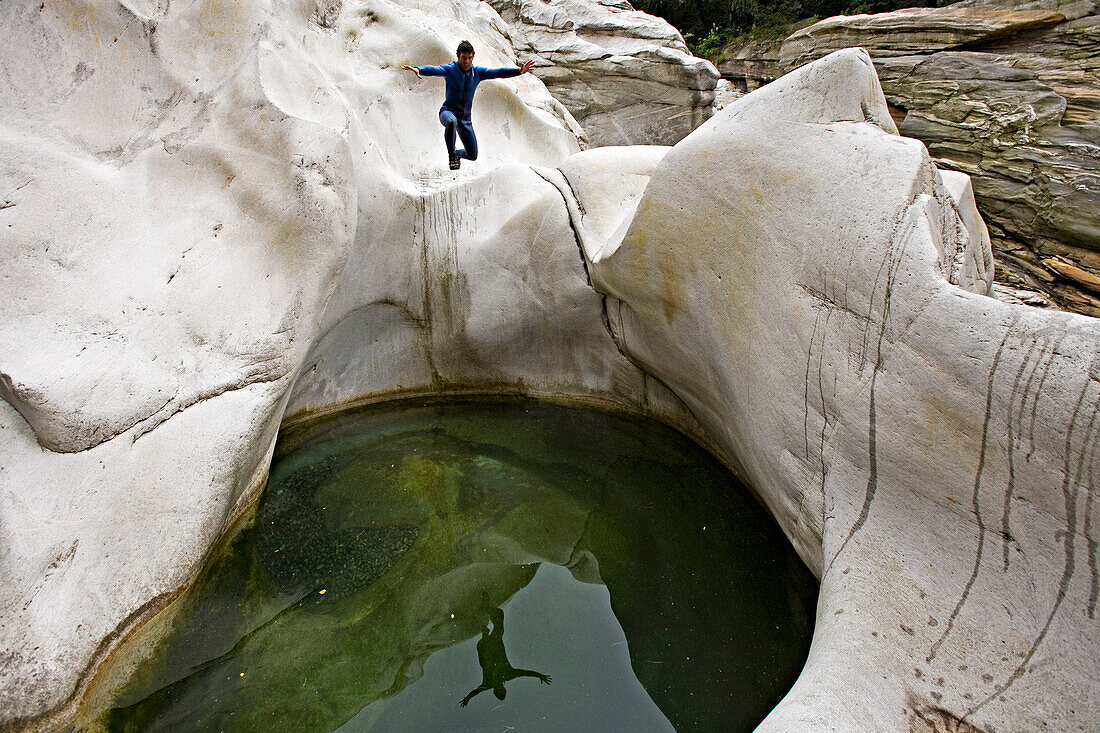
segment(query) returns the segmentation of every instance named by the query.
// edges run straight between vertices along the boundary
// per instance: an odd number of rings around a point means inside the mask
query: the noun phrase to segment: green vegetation
[[[721,49],[734,39],[743,36],[765,37],[779,35],[788,26],[810,18],[822,18],[837,15],[885,12],[905,7],[924,7],[937,5],[936,0],[635,0],[634,4],[637,9],[665,18],[682,32],[693,53],[716,62],[721,60]]]

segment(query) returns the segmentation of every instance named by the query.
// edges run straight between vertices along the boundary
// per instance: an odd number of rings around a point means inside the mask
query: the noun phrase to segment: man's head
[[[470,41],[462,40],[458,46],[456,51],[458,63],[460,67],[463,71],[468,71],[472,66],[474,58],[474,49]]]
[[[503,684],[499,684],[493,688],[494,695],[500,700],[504,700],[506,696],[506,692],[505,688]]]

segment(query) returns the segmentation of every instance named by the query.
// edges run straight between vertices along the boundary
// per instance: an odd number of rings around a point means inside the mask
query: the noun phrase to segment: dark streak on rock
[[[1084,528],[1088,551],[1088,563],[1090,570],[1090,589],[1087,610],[1089,619],[1094,619],[1100,588],[1100,570],[1098,570],[1097,553],[1097,542],[1094,538],[1092,526],[1092,516],[1094,497],[1097,490],[1094,474],[1096,447],[1094,443],[1092,448],[1087,481],[1085,488],[1087,496],[1086,500]]]
[[[219,385],[194,395],[189,400],[179,402],[167,415],[159,415],[155,414],[146,419],[151,422],[137,429],[131,441],[131,445],[163,424],[178,414],[196,405],[224,395],[257,385],[274,383],[286,376],[285,371],[273,376],[262,376],[251,379],[246,379],[237,384]],[[173,397],[159,409],[162,410],[172,402]]]
[[[905,248],[904,243],[900,249],[892,248],[880,264],[870,299],[870,308],[874,306],[874,294],[878,291],[884,268],[886,272],[886,281],[884,286],[881,319],[878,324],[876,355],[872,367],[869,389],[868,424],[868,477],[863,504],[860,513],[826,569],[826,573],[841,554],[850,540],[862,527],[866,521],[877,490],[878,483],[876,389],[877,377],[882,368],[883,344],[890,315],[893,285],[899,268],[904,258]],[[864,345],[873,320],[869,310],[864,335]]]
[[[838,301],[833,296],[822,290],[818,290],[810,286],[803,284],[799,284],[799,288],[801,289],[830,310],[839,310],[853,317],[864,324],[869,329],[873,324],[873,320],[870,315],[858,312],[853,309],[846,304]]]
[[[823,374],[823,367],[824,343],[832,311],[827,311],[820,344],[817,367],[818,387],[822,424],[819,439],[819,456],[821,479],[820,491],[823,497],[825,493],[826,473],[825,452],[826,434],[829,426],[829,422],[824,395]]]
[[[909,733],[988,733],[984,729],[980,728],[969,722],[964,717],[960,718],[954,713],[938,705],[921,705],[911,700],[910,705],[912,712],[909,718]]]
[[[1093,538],[1092,521],[1092,512],[1094,497],[1093,467],[1097,453],[1097,443],[1100,436],[1100,426],[1097,421],[1100,414],[1100,404],[1094,401],[1092,411],[1078,460],[1078,466],[1074,478],[1074,486],[1084,489],[1086,496],[1084,511],[1083,532],[1087,547],[1087,560],[1090,573],[1090,587],[1087,613],[1090,619],[1095,617],[1100,580],[1097,564],[1097,541]],[[1088,461],[1087,478],[1085,474],[1085,461]]]
[[[813,330],[807,350],[804,381],[804,456],[808,461],[809,457],[808,422],[809,412],[809,401],[810,367],[814,350],[814,346],[821,321],[821,315],[819,311],[815,319]]]
[[[605,328],[609,334],[614,345],[619,354],[633,363],[634,362],[626,353],[620,343],[611,324],[610,315],[608,308],[608,297],[605,293],[601,298],[601,310],[602,318]],[[620,329],[622,328],[621,319],[621,302],[619,305],[619,313]],[[647,376],[646,372],[642,370],[643,377]]]
[[[532,172],[537,175],[557,190],[565,205],[567,218],[579,254],[587,285],[595,290],[590,274],[588,262],[583,246],[581,236],[573,217],[566,194],[561,188],[535,168],[531,168]],[[601,293],[601,312],[604,325],[618,353],[637,367],[645,377],[648,373],[626,353],[612,325],[608,308],[608,295]],[[581,214],[585,214],[583,206],[568,178],[563,174],[561,175],[568,187],[574,203]],[[621,332],[621,303],[619,309],[620,334]]]
[[[420,249],[421,276],[423,281],[422,320],[423,325],[420,331],[422,335],[425,356],[429,369],[432,384],[437,385],[441,380],[438,370],[434,362],[433,348],[434,340],[432,332],[433,321],[432,314],[429,241],[426,231],[427,226],[426,197],[418,202],[416,219],[413,228],[414,243],[418,245]],[[416,242],[418,232],[420,241]]]
[[[1026,459],[1030,460],[1034,451],[1034,447],[1035,425],[1037,417],[1037,408],[1039,396],[1043,394],[1043,389],[1055,357],[1060,353],[1059,350],[1065,334],[1060,334],[1051,347],[1051,356],[1045,361],[1044,365],[1043,374],[1035,391],[1036,396],[1032,406],[1028,431],[1030,446]]]
[[[1028,456],[1034,451],[1034,425],[1041,391],[1032,389],[1035,377],[1041,365],[1044,370],[1044,375],[1049,372],[1051,360],[1054,354],[1054,346],[1049,355],[1046,353],[1048,344],[1045,339],[1036,338],[1036,343],[1040,343],[1040,352],[1038,357],[1032,361],[1028,377],[1024,385],[1021,399],[1019,405],[1019,409],[1014,422],[1022,440],[1023,434],[1022,426],[1024,422],[1025,413],[1028,412],[1028,401],[1031,400],[1031,423],[1028,434],[1029,447]]]
[[[1092,537],[1091,517],[1093,502],[1093,494],[1091,488],[1086,503],[1086,513],[1085,528],[1087,547],[1087,558],[1091,576],[1090,583],[1090,588],[1087,607],[1087,614],[1089,619],[1094,619],[1097,604],[1100,593],[1100,574],[1097,557],[1098,543]],[[1090,481],[1090,487],[1095,485]]]
[[[1003,564],[1003,570],[1007,572],[1010,561],[1009,557],[1010,543],[1012,537],[1010,525],[1012,501],[1015,487],[1015,465],[1014,456],[1019,437],[1016,433],[1019,426],[1015,422],[1015,406],[1010,402],[1006,415],[1006,425],[1008,480],[1003,500],[1001,528]],[[1028,396],[1026,390],[1021,394],[1021,379],[1026,368],[1031,363],[1037,346],[1037,342],[1031,342],[1015,375],[1010,399],[1015,400],[1017,395],[1021,395],[1020,400],[1020,411],[1021,418]],[[1035,365],[1032,365],[1031,376],[1035,375]]]
[[[964,719],[975,713],[992,700],[1003,694],[1015,681],[1021,677],[1034,654],[1045,638],[1059,609],[1067,596],[1070,582],[1075,569],[1075,542],[1077,535],[1076,497],[1071,477],[1073,473],[1071,469],[1072,444],[1079,417],[1091,384],[1086,374],[1085,381],[1077,400],[1066,435],[1064,450],[1064,475],[1062,490],[1066,513],[1066,529],[1062,534],[1064,558],[1063,571],[1054,603],[1042,628],[1030,646],[1028,651],[1008,679],[996,687],[992,693],[968,711]],[[1093,403],[1093,418],[1095,418],[1098,406]],[[1081,450],[1083,454],[1086,446],[1082,444]]]
[[[582,266],[588,286],[593,287],[588,265],[588,261],[583,248],[582,239],[569,209],[569,203],[564,192],[555,184],[536,169],[532,168],[530,170],[549,184],[561,196],[566,208],[566,217],[574,237],[575,242],[578,249]],[[563,173],[562,177],[573,195],[574,203],[583,215],[584,210],[569,180]]]
[[[981,481],[986,464],[989,431],[992,413],[995,379],[1006,342],[1016,327],[1018,315],[1014,312],[1012,320],[1006,329],[994,357],[987,379],[986,406],[980,443],[978,467],[976,472],[972,497],[972,508],[978,528],[978,542],[973,569],[960,598],[949,617],[944,631],[932,646],[926,660],[931,663],[942,644],[952,630],[955,620],[966,602],[980,571],[983,555],[986,531],[984,519],[981,512],[980,499]]]

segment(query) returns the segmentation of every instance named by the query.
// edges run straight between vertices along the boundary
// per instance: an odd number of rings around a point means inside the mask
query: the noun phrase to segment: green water
[[[226,545],[183,599],[168,636],[124,688],[99,724],[118,731],[573,731],[752,730],[790,687],[806,658],[814,617],[816,584],[770,517],[720,464],[684,436],[652,422],[596,411],[521,401],[408,405],[346,415],[282,437],[254,522]]]

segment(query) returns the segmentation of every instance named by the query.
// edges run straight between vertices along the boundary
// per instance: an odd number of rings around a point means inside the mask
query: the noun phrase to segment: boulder
[[[910,8],[870,15],[862,14],[829,18],[797,31],[783,41],[779,62],[786,68],[797,67],[836,50],[852,47],[864,47],[876,57],[886,57],[946,50],[1059,24],[1066,19],[1062,13],[1047,9],[955,4],[933,9]]]
[[[1085,730],[1100,716],[1096,606],[1096,445],[1100,398],[1100,322],[1090,317],[1009,305],[985,296],[988,268],[988,243],[958,176],[942,177],[920,142],[896,136],[869,57],[855,50],[834,53],[734,102],[670,151],[657,165],[622,241],[591,254],[593,283],[611,295],[611,323],[625,351],[678,394],[761,495],[821,582],[816,632],[807,666],[792,691],[761,726],[762,731],[968,730]]]
[[[723,79],[729,81],[737,88],[745,92],[754,90],[783,75],[784,70],[780,65],[780,53],[784,37],[780,36],[776,38],[752,38],[746,42],[742,39],[729,45],[722,50],[717,66]]]
[[[711,62],[692,56],[678,31],[662,19],[635,10],[624,0],[489,0],[492,5],[508,23],[520,60],[534,59],[534,71],[583,126],[592,145],[674,144],[713,114],[714,91],[719,76]]]

